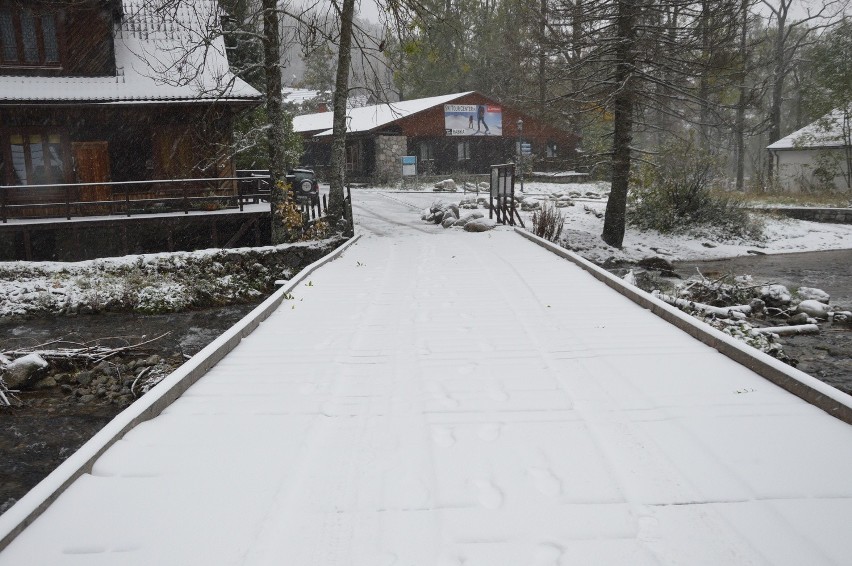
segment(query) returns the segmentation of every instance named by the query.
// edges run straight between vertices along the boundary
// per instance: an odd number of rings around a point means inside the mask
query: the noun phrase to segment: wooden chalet
[[[347,130],[346,165],[349,178],[382,181],[398,178],[401,174],[401,160],[403,156],[416,156],[418,174],[488,173],[490,165],[516,161],[519,143],[528,144],[531,154],[530,158],[537,170],[560,171],[575,166],[578,137],[516,109],[504,105],[477,92],[466,92],[351,109],[347,110]],[[304,137],[306,151],[302,163],[321,170],[329,165],[333,116],[331,111],[294,117],[294,130]],[[522,133],[518,129],[518,119],[523,120]]]
[[[215,32],[219,20],[215,0],[197,0],[176,11],[156,12],[146,0],[0,0],[0,185],[0,199],[5,216],[66,215],[51,204],[73,202],[79,214],[110,212],[102,203],[129,199],[155,198],[187,188],[166,181],[184,179],[211,179],[211,183],[191,183],[192,193],[233,194],[235,185],[214,180],[236,176],[230,147],[235,113],[260,101],[260,93],[229,72],[222,35]],[[84,207],[89,202],[102,205]]]

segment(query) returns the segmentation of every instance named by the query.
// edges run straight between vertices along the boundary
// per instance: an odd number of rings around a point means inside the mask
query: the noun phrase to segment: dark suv
[[[294,169],[287,172],[286,179],[294,198],[297,202],[304,203],[306,202],[314,206],[319,205],[319,186],[313,170],[309,169]]]

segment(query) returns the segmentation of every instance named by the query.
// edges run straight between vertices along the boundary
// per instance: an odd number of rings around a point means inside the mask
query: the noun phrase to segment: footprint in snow
[[[532,565],[535,566],[558,566],[561,562],[562,557],[564,553],[564,549],[556,543],[545,543],[539,544],[534,551]]]
[[[532,478],[537,490],[544,495],[550,497],[556,497],[562,493],[562,488],[561,481],[549,468],[531,467],[527,470]]]
[[[502,428],[501,423],[488,423],[480,426],[478,429],[477,433],[480,439],[486,442],[493,442],[500,436]]]
[[[500,508],[503,504],[504,496],[503,492],[489,480],[474,480],[473,483],[477,490],[479,503],[487,509],[495,510]]]
[[[432,432],[432,439],[440,448],[448,448],[455,444],[456,440],[452,429],[445,427],[433,427]]]

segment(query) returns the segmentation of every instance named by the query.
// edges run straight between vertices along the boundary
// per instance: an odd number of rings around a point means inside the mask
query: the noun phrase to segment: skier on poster
[[[473,122],[474,118],[472,113],[469,117],[468,124],[468,130],[471,130],[472,132],[473,126]]]
[[[477,133],[479,133],[481,129],[481,125],[485,127],[485,133],[486,135],[490,133],[489,127],[485,121],[485,117],[486,107],[483,105],[479,105],[477,108],[477,119],[478,117],[477,126]]]

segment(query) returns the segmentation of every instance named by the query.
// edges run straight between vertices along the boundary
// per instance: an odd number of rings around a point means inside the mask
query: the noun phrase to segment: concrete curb
[[[617,277],[576,254],[519,228],[514,231],[536,244],[574,263],[611,288],[702,342],[775,384],[848,424],[852,424],[852,397],[820,381],[815,378],[780,361],[700,321],[636,287],[629,285]]]
[[[356,235],[329,254],[304,268],[285,285],[277,290],[267,299],[214,341],[187,361],[144,396],[123,411],[0,517],[0,552],[31,523],[80,476],[91,471],[96,460],[111,446],[137,425],[157,416],[178,398],[232,350],[280,305],[286,295],[315,270],[338,257],[359,239],[361,235]]]

